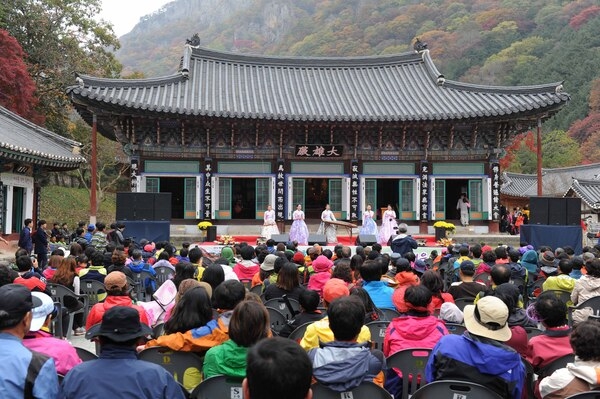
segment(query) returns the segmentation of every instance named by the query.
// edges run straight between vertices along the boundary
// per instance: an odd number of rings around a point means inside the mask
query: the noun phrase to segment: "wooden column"
[[[90,224],[96,224],[97,206],[97,115],[93,112],[92,132],[91,155],[91,172],[90,195]]]

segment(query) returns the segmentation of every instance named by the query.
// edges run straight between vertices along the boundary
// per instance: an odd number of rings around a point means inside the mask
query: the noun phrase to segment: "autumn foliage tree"
[[[39,101],[36,95],[36,87],[35,83],[28,72],[26,63],[24,61],[25,54],[22,48],[15,38],[11,36],[6,30],[0,30],[0,105],[18,114],[23,117],[39,124],[43,123],[44,118],[34,109]]]

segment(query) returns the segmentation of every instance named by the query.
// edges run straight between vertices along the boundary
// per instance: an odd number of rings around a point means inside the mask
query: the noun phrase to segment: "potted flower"
[[[433,226],[435,230],[435,237],[436,241],[438,241],[444,238],[448,237],[448,235],[455,232],[456,228],[454,224],[448,222],[442,221],[436,221]]]
[[[197,224],[198,229],[201,231],[202,241],[205,241],[207,229],[213,226],[211,222],[209,221],[202,221]]]

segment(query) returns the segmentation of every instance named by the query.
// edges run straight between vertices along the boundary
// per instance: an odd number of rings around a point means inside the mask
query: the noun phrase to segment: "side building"
[[[170,76],[135,80],[107,79],[81,75],[67,91],[76,109],[90,125],[95,116],[99,133],[120,142],[131,159],[131,189],[136,192],[172,192],[172,219],[210,219],[219,222],[260,219],[269,204],[273,205],[278,221],[289,221],[297,204],[302,204],[308,218],[318,218],[327,202],[340,220],[359,220],[368,203],[379,213],[390,203],[400,219],[426,232],[434,220],[457,220],[456,202],[463,191],[471,199],[471,220],[484,231],[498,230],[500,173],[497,157],[517,133],[533,128],[556,112],[570,100],[560,82],[524,87],[492,87],[447,80],[436,68],[427,49],[396,55],[338,58],[257,56],[223,52],[186,45],[178,73]]]
[[[81,144],[68,139],[32,123],[5,108],[0,105],[0,234],[13,234],[22,231],[24,219],[29,218],[36,220],[39,213],[39,195],[40,191],[39,180],[45,173],[52,171],[63,171],[76,169],[82,164],[88,161],[79,154]]]

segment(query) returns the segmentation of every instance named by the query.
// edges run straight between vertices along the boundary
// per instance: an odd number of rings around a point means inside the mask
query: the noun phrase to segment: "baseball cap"
[[[340,279],[336,278],[330,278],[325,284],[323,288],[323,298],[325,302],[331,303],[335,299],[340,297],[349,295],[349,290],[346,282]]]
[[[127,279],[125,274],[119,271],[113,271],[106,276],[104,280],[105,289],[109,290],[120,289],[124,288],[127,284]]]
[[[294,257],[292,259],[294,263],[299,263],[304,261],[304,255],[300,252],[296,252],[293,256]]]
[[[474,272],[475,270],[475,266],[473,262],[469,260],[464,260],[460,265],[460,269],[463,271],[469,271]]]
[[[87,332],[85,336],[89,339],[100,336],[103,336],[117,342],[123,342],[148,335],[152,335],[152,329],[145,324],[140,322],[139,313],[135,308],[123,306],[116,306],[107,310],[102,319],[102,322],[91,327]]]
[[[478,301],[475,305],[467,305],[464,309],[464,323],[468,331],[475,335],[481,336],[503,342],[507,341],[511,338],[512,334],[507,322],[509,314],[508,308],[501,299],[493,296],[485,296]]]
[[[423,260],[419,259],[418,259],[414,262],[413,269],[416,271],[420,273],[425,273],[423,272],[427,271],[427,266],[426,264]]]
[[[18,284],[8,284],[0,287],[0,320],[24,317],[27,312],[31,311],[34,306],[34,300],[29,289],[22,285]],[[35,303],[39,303],[39,299],[35,299]]]
[[[33,305],[32,312],[32,320],[31,325],[29,331],[34,332],[40,330],[43,326],[47,316],[52,314],[55,310],[54,303],[51,297],[44,293],[40,292],[32,292]]]
[[[94,224],[90,224],[87,226],[87,230],[90,231],[91,231],[95,230],[95,226]]]
[[[268,254],[265,258],[263,262],[260,266],[260,269],[264,271],[270,271],[274,270],[274,266],[276,259],[277,261],[277,256],[273,254]]]

